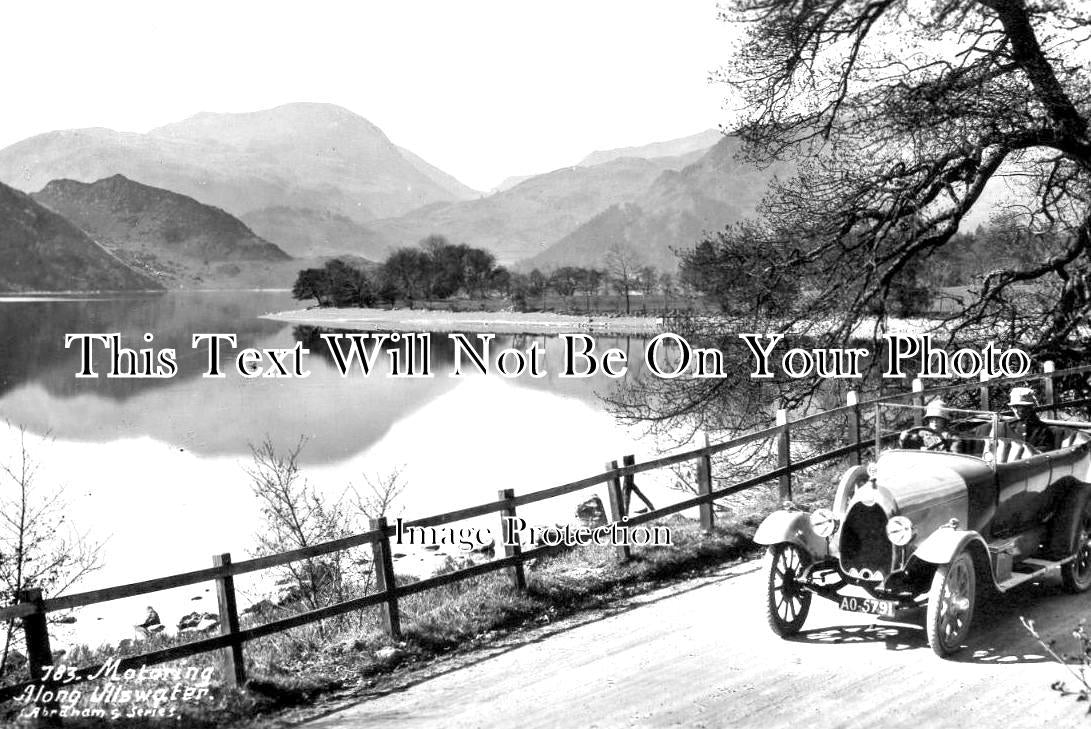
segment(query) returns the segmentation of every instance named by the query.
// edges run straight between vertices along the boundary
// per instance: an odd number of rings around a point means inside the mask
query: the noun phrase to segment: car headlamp
[[[894,516],[888,520],[885,530],[887,537],[892,544],[899,547],[904,546],[910,542],[914,534],[914,528],[911,520],[903,516]]]
[[[833,511],[827,508],[819,508],[810,515],[810,523],[815,533],[822,538],[828,538],[835,532],[837,525],[837,519]]]

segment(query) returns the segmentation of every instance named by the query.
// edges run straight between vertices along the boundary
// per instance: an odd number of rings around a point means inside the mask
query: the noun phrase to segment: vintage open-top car
[[[767,546],[765,610],[772,630],[780,636],[792,636],[802,628],[814,595],[836,601],[841,609],[893,618],[897,610],[926,606],[925,628],[929,645],[941,657],[958,650],[968,634],[977,598],[992,585],[1000,594],[1022,583],[1059,572],[1066,590],[1083,592],[1091,586],[1091,423],[1045,420],[1053,435],[1053,449],[1040,450],[1017,438],[1006,437],[1012,420],[991,412],[946,410],[957,436],[946,433],[937,438],[921,423],[924,413],[910,406],[883,404],[876,410],[877,431],[888,432],[887,423],[908,424],[900,438],[880,435],[876,441],[877,459],[869,467],[850,467],[838,483],[832,506],[807,513],[789,505],[765,518],[754,539]]]

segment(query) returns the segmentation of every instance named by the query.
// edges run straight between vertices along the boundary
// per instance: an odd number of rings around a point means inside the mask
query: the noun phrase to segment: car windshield
[[[927,405],[909,405],[894,403],[880,403],[876,404],[875,421],[879,426],[876,430],[876,448],[878,452],[894,449],[957,453],[981,458],[995,451],[995,435],[998,431],[999,416],[996,412],[953,408],[934,402]]]

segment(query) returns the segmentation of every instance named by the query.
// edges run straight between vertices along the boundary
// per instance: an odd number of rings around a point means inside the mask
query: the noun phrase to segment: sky
[[[555,0],[531,3],[520,0],[382,0],[286,2],[238,0],[175,2],[41,2],[4,4],[5,39],[0,48],[5,113],[0,116],[0,148],[44,131],[96,126],[138,133],[203,112],[246,112],[301,100],[339,104],[375,123],[394,141],[476,189],[487,191],[509,176],[538,173],[573,164],[594,150],[642,144],[690,135],[729,121],[723,107],[728,88],[708,81],[710,74],[729,57],[734,30],[719,19],[715,0]]]

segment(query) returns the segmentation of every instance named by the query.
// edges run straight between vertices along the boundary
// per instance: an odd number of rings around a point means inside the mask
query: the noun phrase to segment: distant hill
[[[311,208],[343,215],[358,221],[399,215],[426,204],[472,198],[474,192],[412,154],[396,147],[376,125],[343,108],[327,104],[297,103],[252,113],[232,114],[205,113],[141,134],[92,129],[57,131],[35,136],[0,150],[0,180],[29,192],[59,178],[88,182],[118,174],[148,184],[182,193],[236,215],[271,207]]]
[[[258,236],[239,220],[221,209],[200,203],[190,197],[130,180],[119,174],[91,183],[63,180],[52,181],[33,196],[35,200],[67,218],[133,267],[151,274],[168,285],[192,285],[210,279],[232,279],[253,263],[278,263],[290,261],[290,256],[275,245]]]
[[[0,183],[0,270],[0,292],[50,291],[104,291],[161,290],[162,286],[148,277],[133,270],[60,215],[42,206],[26,194]]]
[[[593,152],[578,162],[576,166],[587,167],[602,164],[626,157],[645,159],[658,159],[672,157],[678,158],[677,169],[696,160],[705,152],[717,143],[724,136],[717,130],[708,130],[688,137],[634,147],[627,147]],[[492,194],[510,189],[538,175],[517,175],[507,177],[489,193]]]
[[[664,157],[672,157],[707,151],[723,138],[723,134],[714,128],[686,137],[634,147],[627,147],[593,152],[578,163],[582,166],[591,166],[626,157],[633,157],[645,159],[652,159]]]
[[[519,175],[506,177],[501,183],[491,190],[489,192],[490,195],[510,189],[521,183],[530,179],[537,175],[529,174],[527,175]]]
[[[434,204],[397,218],[373,221],[367,225],[396,246],[412,245],[431,233],[443,234],[454,243],[463,243],[491,250],[501,262],[508,262],[536,255],[609,206],[630,201],[642,194],[662,172],[684,166],[685,159],[665,157],[653,160],[625,158],[589,167],[571,167],[532,177],[507,190],[480,199],[456,203]]]
[[[782,163],[763,170],[735,160],[740,141],[731,137],[724,137],[695,162],[678,171],[665,171],[643,191],[626,203],[617,204],[603,211],[572,231],[545,251],[522,263],[523,267],[548,269],[563,265],[602,266],[604,253],[615,242],[624,243],[636,251],[644,263],[667,271],[676,268],[677,260],[672,250],[691,248],[707,232],[720,230],[729,224],[753,215],[773,176],[790,174],[792,168]]]
[[[453,200],[469,200],[484,196],[481,192],[477,191],[462,183],[453,176],[430,164],[408,149],[398,146],[398,150],[402,155],[413,167],[426,176],[446,191],[451,192]]]
[[[285,207],[281,206],[262,209],[245,214],[241,219],[256,233],[273,241],[281,248],[293,256],[299,257],[339,255],[349,253],[373,260],[384,259],[390,242],[368,227],[342,215],[313,209]]]

